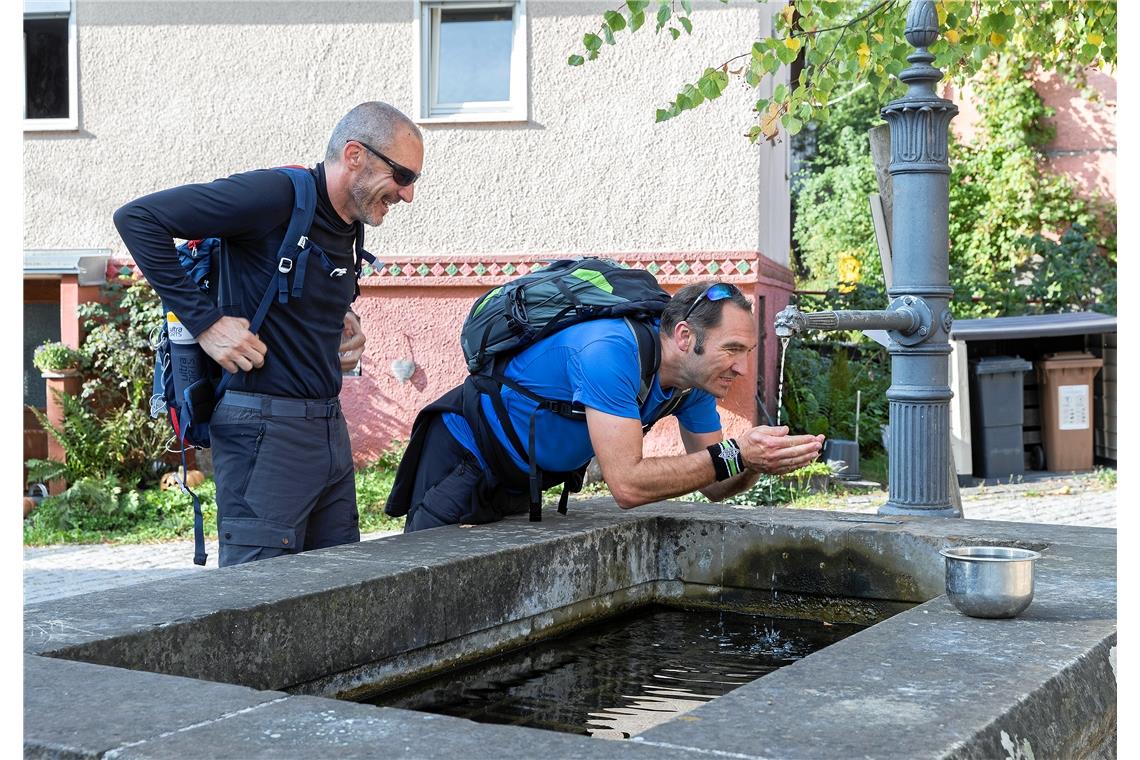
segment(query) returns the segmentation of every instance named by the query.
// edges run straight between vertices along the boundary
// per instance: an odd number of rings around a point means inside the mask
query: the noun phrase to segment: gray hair
[[[719,282],[710,280],[690,284],[680,289],[671,299],[661,314],[660,329],[662,335],[670,334],[678,323],[685,320],[685,315],[692,306],[694,308],[687,321],[694,334],[694,352],[699,355],[704,352],[704,344],[707,331],[720,325],[725,303],[732,303],[749,313],[752,312],[751,303],[737,287],[727,282],[731,289],[730,297],[714,301],[705,299],[706,290]],[[704,303],[693,306],[698,299],[703,299]]]
[[[348,112],[334,128],[327,147],[325,159],[327,163],[339,162],[344,145],[351,140],[360,140],[381,151],[390,148],[400,127],[405,128],[416,136],[422,144],[423,139],[421,131],[409,117],[391,105],[376,100],[359,104]]]

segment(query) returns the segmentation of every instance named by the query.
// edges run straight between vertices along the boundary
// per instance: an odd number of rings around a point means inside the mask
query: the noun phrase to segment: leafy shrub
[[[112,530],[121,529],[132,523],[140,508],[140,494],[132,488],[125,488],[112,474],[105,477],[82,477],[72,482],[69,488],[61,494],[44,500],[30,518],[35,524],[49,530],[64,532],[79,530]]]
[[[1019,269],[1019,278],[1027,282],[1026,291],[1031,304],[1028,310],[1035,313],[1054,313],[1089,310],[1116,314],[1116,279],[1115,262],[1086,234],[1086,230],[1079,225],[1075,225],[1064,232],[1060,239],[1055,241],[1038,234],[1027,240],[1031,256]]]
[[[63,494],[45,499],[24,522],[24,541],[28,546],[61,543],[87,543],[111,541],[130,542],[187,539],[193,536],[193,514],[190,497],[176,489],[164,491],[157,487],[140,490],[125,487],[112,476],[105,479],[90,478],[77,481]],[[193,489],[201,502],[206,536],[215,536],[216,514],[216,487],[213,479],[208,478]]]
[[[360,516],[360,528],[362,532],[397,529],[403,526],[403,518],[392,518],[384,513],[383,509],[394,482],[396,470],[406,448],[406,442],[393,441],[391,447],[374,462],[356,472],[357,505]]]
[[[104,285],[101,302],[84,304],[78,308],[87,334],[78,352],[73,352],[84,377],[80,395],[59,394],[64,417],[60,425],[52,425],[39,410],[33,410],[46,431],[59,442],[67,457],[62,464],[35,460],[29,462],[29,476],[38,481],[48,472],[73,482],[86,478],[111,479],[131,487],[156,479],[160,470],[154,463],[161,458],[170,434],[165,419],[152,419],[149,414],[154,358],[148,337],[163,318],[160,301],[146,282],[122,276]],[[64,361],[64,352],[50,347],[43,361]]]
[[[796,270],[802,289],[827,289],[840,283],[840,261],[851,258],[858,262],[859,282],[883,290],[882,268],[875,243],[874,230],[867,199],[868,193],[877,191],[874,168],[870,157],[867,131],[880,122],[874,91],[868,88],[858,92],[832,109],[830,119],[812,128],[809,145],[804,145],[806,138],[794,139],[809,156],[803,168],[792,179],[793,235],[796,252]]]

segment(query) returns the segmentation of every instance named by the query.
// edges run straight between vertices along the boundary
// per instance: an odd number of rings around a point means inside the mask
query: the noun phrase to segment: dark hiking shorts
[[[210,426],[218,505],[219,566],[225,566],[358,541],[360,536],[350,439],[338,399],[304,400],[228,391],[212,415]]]

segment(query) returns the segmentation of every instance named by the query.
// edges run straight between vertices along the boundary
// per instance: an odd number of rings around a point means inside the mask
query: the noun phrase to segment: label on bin
[[[1067,385],[1058,387],[1058,430],[1081,430],[1089,428],[1089,387],[1085,385]]]

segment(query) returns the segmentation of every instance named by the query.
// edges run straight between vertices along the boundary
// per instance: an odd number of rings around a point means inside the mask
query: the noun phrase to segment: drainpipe
[[[891,132],[891,161],[889,167],[893,189],[892,247],[894,274],[890,306],[884,311],[801,313],[793,305],[776,316],[775,333],[785,339],[808,330],[887,329],[893,381],[887,392],[891,433],[889,445],[889,498],[878,514],[961,517],[961,511],[951,503],[949,479],[950,458],[949,403],[953,393],[948,386],[951,318],[949,304],[954,292],[949,284],[948,195],[949,180],[948,127],[958,110],[952,102],[938,96],[935,89],[943,74],[930,65],[934,58],[927,48],[938,38],[938,21],[934,0],[913,0],[907,14],[905,36],[916,51],[906,58],[911,65],[898,75],[909,87],[908,93],[880,110]]]

